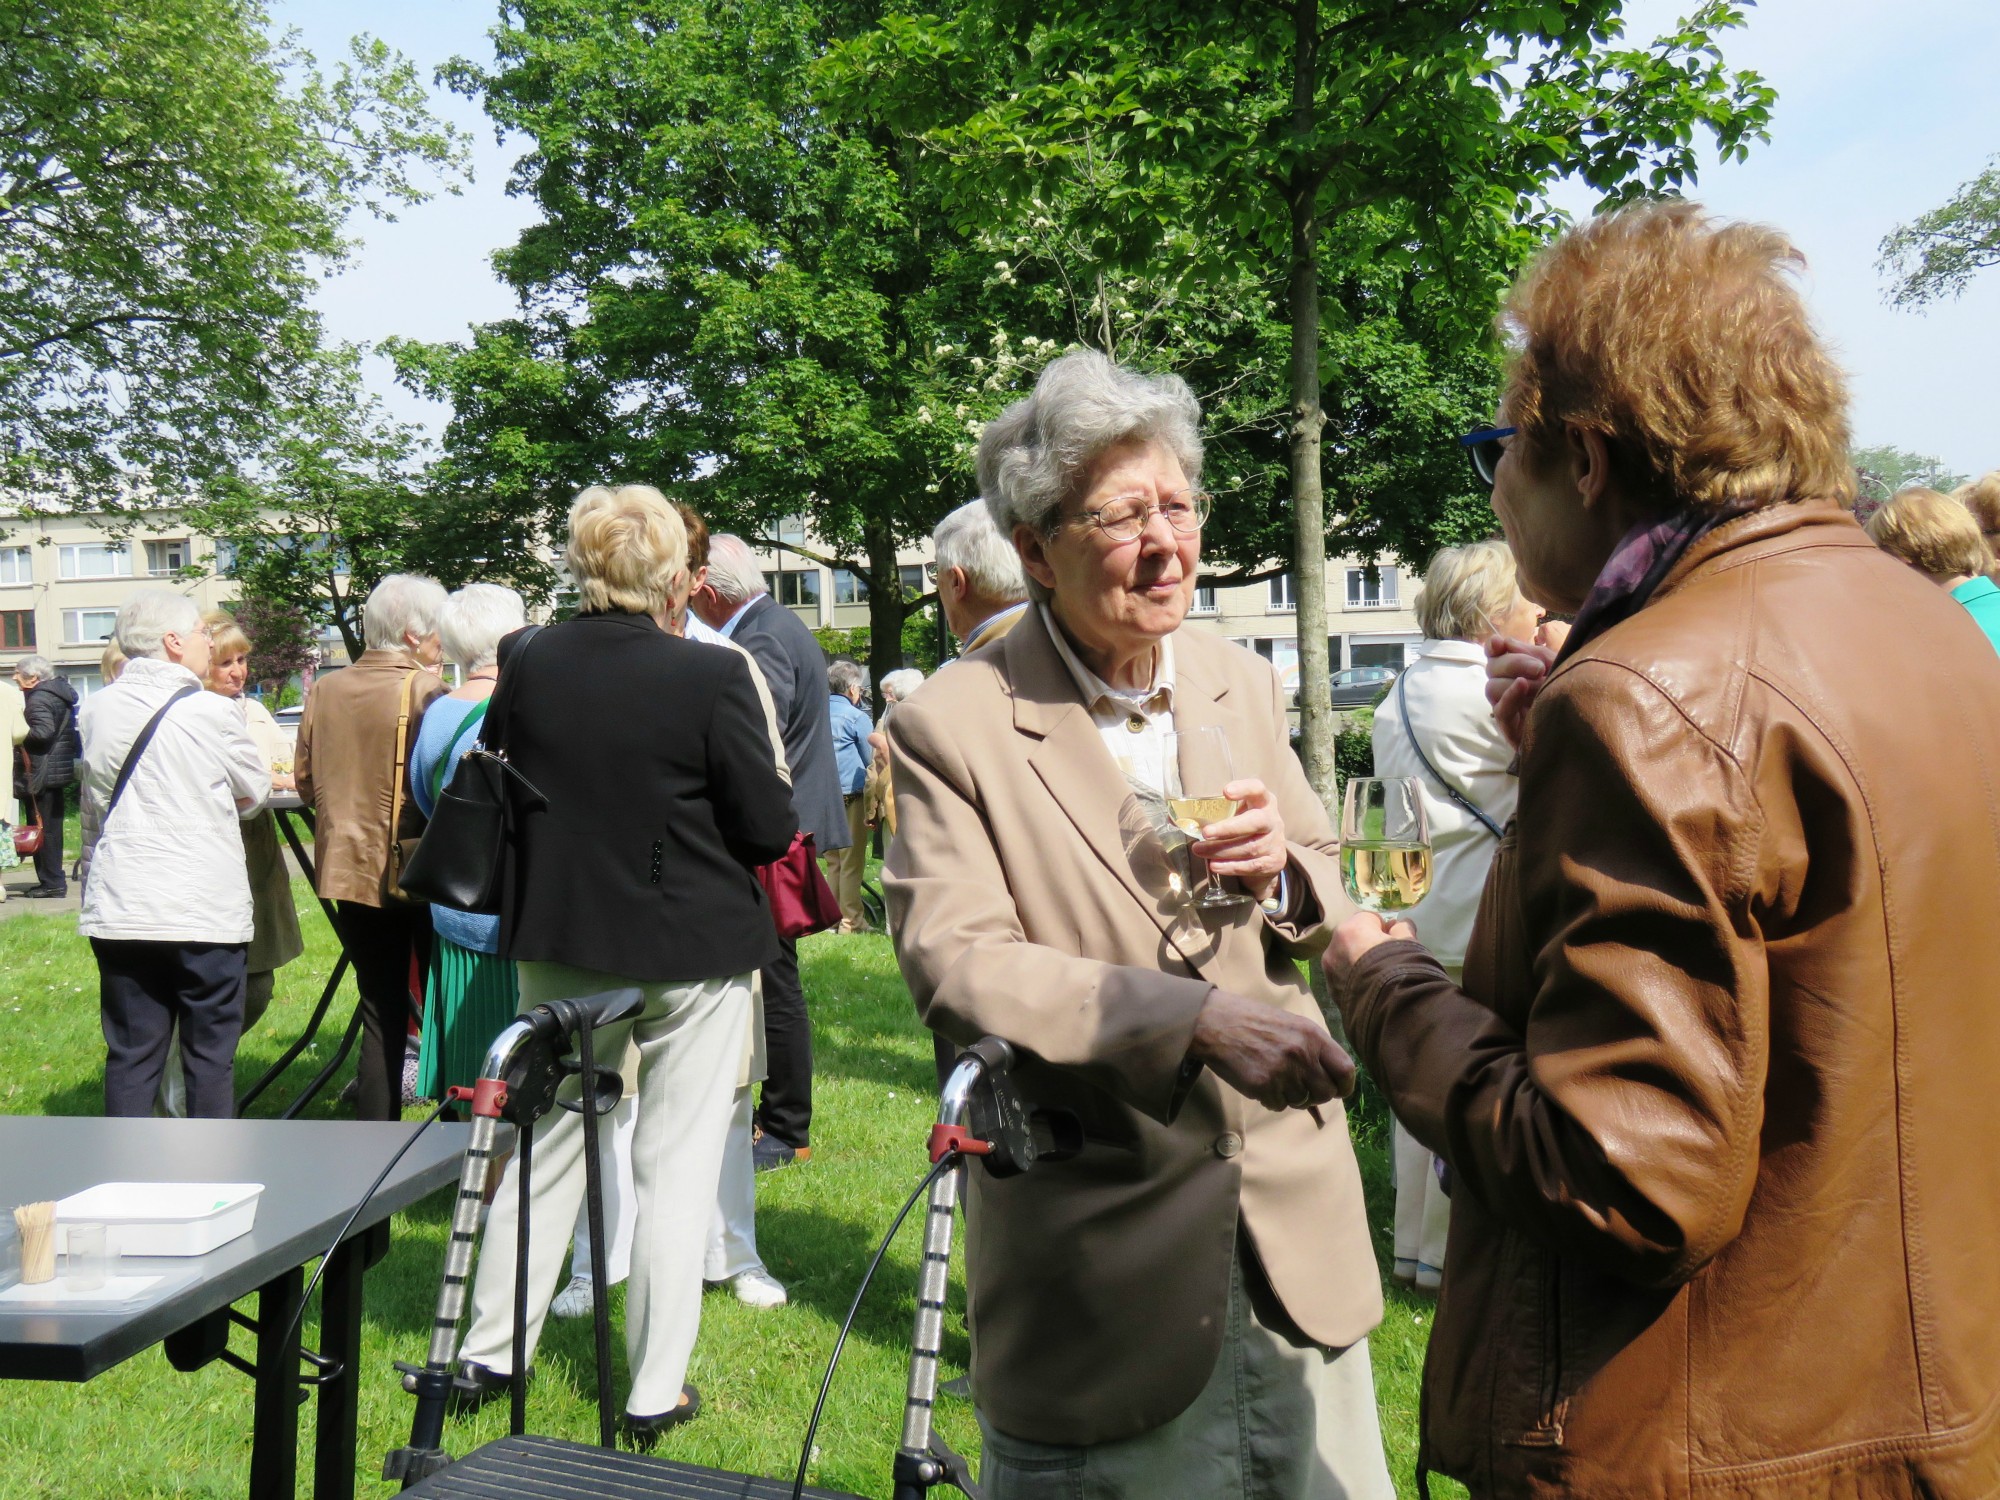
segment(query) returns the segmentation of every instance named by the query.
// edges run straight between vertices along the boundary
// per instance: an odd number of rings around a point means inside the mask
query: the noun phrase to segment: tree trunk
[[[871,713],[878,717],[882,702],[879,685],[886,674],[903,666],[902,628],[907,611],[903,594],[894,536],[885,519],[872,518],[864,522],[863,535],[869,567],[868,586],[870,637],[868,664],[874,689],[871,699]]]
[[[1293,164],[1288,195],[1291,231],[1288,276],[1288,311],[1291,331],[1289,460],[1293,515],[1293,585],[1295,598],[1302,762],[1308,781],[1329,809],[1335,807],[1336,771],[1325,599],[1325,522],[1321,464],[1321,434],[1324,424],[1319,373],[1320,303],[1317,254],[1319,170],[1302,153],[1314,129],[1318,0],[1296,0],[1292,125],[1302,154]]]

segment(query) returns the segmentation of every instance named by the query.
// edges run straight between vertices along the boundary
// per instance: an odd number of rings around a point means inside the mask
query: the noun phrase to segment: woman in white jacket
[[[106,1114],[133,1117],[150,1115],[171,1040],[178,1034],[185,1068],[190,1116],[226,1118],[233,1114],[233,1068],[244,1008],[247,946],[253,931],[251,895],[237,823],[264,805],[271,774],[233,705],[202,690],[213,642],[194,602],[166,589],[148,589],[130,597],[118,613],[113,634],[130,661],[116,683],[89,698],[80,713],[84,889],[80,929],[89,938],[99,967],[102,1025],[107,1047]]]
[[[1372,740],[1376,775],[1415,777],[1421,785],[1432,839],[1433,881],[1429,895],[1409,912],[1426,944],[1457,980],[1487,874],[1517,797],[1511,750],[1496,727],[1486,696],[1485,641],[1496,634],[1528,640],[1536,631],[1542,612],[1518,591],[1514,560],[1503,542],[1490,541],[1441,551],[1430,562],[1416,609],[1426,640],[1375,713]],[[1396,1177],[1395,1275],[1428,1291],[1441,1283],[1449,1205],[1435,1174],[1432,1155],[1397,1126],[1393,1130]]]

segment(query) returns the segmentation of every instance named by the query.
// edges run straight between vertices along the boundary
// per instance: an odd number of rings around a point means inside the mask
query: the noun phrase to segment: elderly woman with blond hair
[[[969,652],[889,717],[900,827],[884,879],[899,962],[926,1024],[960,1047],[997,1034],[1021,1050],[1016,1079],[1030,1107],[1075,1115],[1085,1140],[1079,1155],[1006,1180],[971,1172],[968,1256],[973,1392],[984,1439],[982,1479],[990,1495],[1388,1497],[1391,1492],[1377,1421],[1366,1337],[1381,1317],[1381,1290],[1343,1109],[1353,1067],[1330,1036],[1302,974],[1343,911],[1333,829],[1289,748],[1285,698],[1267,662],[1211,633],[1185,629],[1211,499],[1202,489],[1198,405],[1186,386],[1078,350],[1048,364],[1031,394],[987,426],[978,452],[981,490],[1020,557],[1035,601],[1012,631]],[[1198,826],[1207,882],[1240,888],[1218,914],[1192,903],[1185,840],[1167,817],[1176,771],[1234,810]],[[1233,775],[1191,746],[1226,743]]]
[[[625,1320],[633,1386],[626,1401],[626,1428],[642,1445],[698,1412],[699,1398],[683,1381],[699,1325],[703,1261],[751,1008],[751,974],[777,955],[776,929],[753,868],[784,856],[796,829],[787,785],[777,772],[765,709],[742,656],[682,639],[674,630],[690,590],[686,529],[676,509],[650,486],[585,489],[571,507],[565,564],[583,605],[574,619],[501,643],[499,680],[482,734],[547,800],[523,810],[502,879],[499,949],[516,962],[522,1007],[636,987],[645,998],[641,1016],[598,1032],[596,1055],[616,1059],[633,1038],[639,1056],[633,1157],[637,1220]],[[574,1111],[555,1109],[536,1126],[530,1230],[527,1349],[533,1350],[555,1289],[584,1186],[582,1121]],[[510,1363],[515,1256],[502,1252],[481,1257],[458,1385],[459,1405],[472,1406],[505,1389]],[[490,1245],[514,1244],[518,1195],[511,1164],[487,1225]]]
[[[1923,486],[1900,491],[1868,518],[1866,532],[1883,550],[1908,564],[1950,594],[1961,605],[1995,648],[2000,652],[2000,587],[1991,576],[1995,560],[1973,511],[1959,500]]]
[[[1451,1168],[1451,1248],[1426,1361],[1420,1464],[1458,1477],[1478,1496],[1968,1497],[2000,1483],[1999,1156],[1979,1139],[2000,1065],[2000,1008],[1978,1001],[2000,969],[2000,925],[1965,913],[2000,910],[2000,661],[1941,591],[1883,555],[1853,520],[1846,388],[1792,277],[1801,257],[1780,234],[1671,201],[1621,209],[1569,232],[1528,268],[1502,313],[1512,353],[1497,428],[1468,438],[1531,599],[1577,618],[1554,660],[1518,640],[1495,648],[1500,722],[1518,744],[1519,806],[1486,884],[1460,980],[1421,945],[1425,929],[1357,915],[1336,934],[1327,969],[1353,1040],[1398,1118]]]
[[[1431,836],[1433,880],[1428,895],[1408,913],[1431,950],[1455,977],[1462,967],[1474,916],[1502,830],[1514,812],[1517,784],[1509,769],[1514,754],[1501,734],[1486,699],[1486,642],[1497,637],[1534,638],[1543,612],[1520,593],[1514,559],[1503,541],[1442,549],[1431,559],[1415,609],[1426,639],[1373,716],[1373,763],[1377,776],[1414,778],[1419,785]],[[1445,1259],[1449,1201],[1434,1169],[1434,1155],[1397,1123],[1393,1129],[1396,1198],[1393,1270],[1397,1278],[1428,1292],[1438,1290]]]

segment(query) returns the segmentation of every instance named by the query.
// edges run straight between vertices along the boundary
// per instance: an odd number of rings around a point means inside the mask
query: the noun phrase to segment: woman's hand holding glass
[[[1273,794],[1260,779],[1246,778],[1225,784],[1221,793],[1238,804],[1235,814],[1206,824],[1192,848],[1206,863],[1212,875],[1234,877],[1258,900],[1268,899],[1290,858],[1282,815]]]

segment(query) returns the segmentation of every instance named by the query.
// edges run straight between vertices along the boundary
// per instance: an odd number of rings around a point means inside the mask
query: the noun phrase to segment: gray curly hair
[[[1116,364],[1096,349],[1074,349],[1047,364],[1028,397],[1011,405],[983,429],[976,466],[981,491],[1003,538],[1022,524],[1045,533],[1052,529],[1061,504],[1083,484],[1093,463],[1110,447],[1133,438],[1164,442],[1179,462],[1191,485],[1198,483],[1202,465],[1199,404],[1184,380],[1172,375],[1150,376]]]

